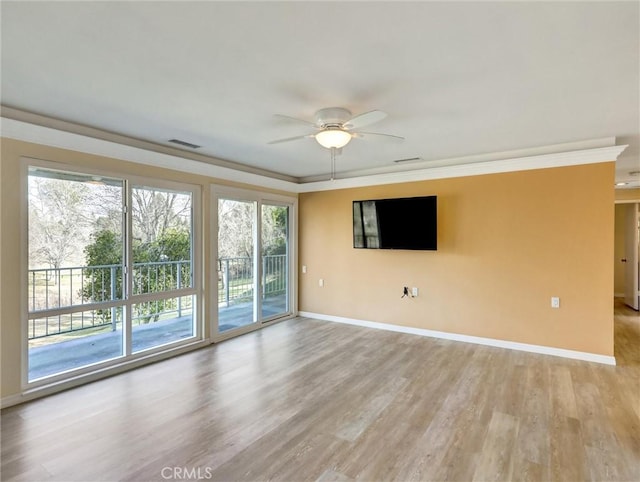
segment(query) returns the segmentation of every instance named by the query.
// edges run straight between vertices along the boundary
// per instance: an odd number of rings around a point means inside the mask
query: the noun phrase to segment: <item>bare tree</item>
[[[99,189],[91,189],[87,202],[91,207],[93,214],[92,230],[94,234],[101,231],[109,231],[121,235],[123,228],[123,187],[120,185],[104,185]]]
[[[87,229],[90,221],[84,208],[89,189],[81,183],[71,182],[30,176],[29,181],[29,258],[30,264],[44,263],[53,268],[60,268],[64,262],[77,257],[82,251],[83,240],[88,236]]]
[[[218,254],[220,258],[246,257],[249,258],[253,256],[253,218],[256,207],[255,203],[251,202],[238,201],[225,199],[220,199],[218,207]]]
[[[40,266],[44,264],[57,269],[66,263],[78,264],[82,262],[83,249],[89,243],[92,231],[108,229],[116,233],[122,233],[122,186],[85,181],[81,178],[75,179],[58,178],[54,175],[29,175],[29,266]]]
[[[132,213],[134,238],[144,243],[148,243],[163,237],[168,228],[190,228],[191,210],[191,194],[168,191],[163,191],[152,188],[135,187],[132,191]]]
[[[253,257],[253,236],[255,203],[251,202],[220,199],[218,209],[218,252],[220,258],[247,257]],[[287,215],[288,211],[287,207],[264,205],[261,215],[261,231],[260,235],[264,254],[271,254],[281,246],[286,245],[287,233]]]

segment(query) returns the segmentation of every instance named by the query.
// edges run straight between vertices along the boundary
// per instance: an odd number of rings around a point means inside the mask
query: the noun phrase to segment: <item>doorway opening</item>
[[[639,288],[640,282],[640,202],[628,202],[615,204],[615,218],[614,279],[614,350],[617,364],[625,366],[634,365],[640,365],[640,294]]]

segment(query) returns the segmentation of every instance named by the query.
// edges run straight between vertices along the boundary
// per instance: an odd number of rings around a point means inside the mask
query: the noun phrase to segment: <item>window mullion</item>
[[[262,322],[262,272],[263,268],[262,263],[262,240],[262,224],[261,215],[262,205],[261,201],[257,201],[254,216],[254,270],[254,320],[258,322]]]
[[[123,216],[124,230],[123,243],[124,255],[123,259],[124,263],[123,270],[123,298],[125,302],[123,313],[123,332],[124,336],[123,343],[123,351],[126,357],[132,354],[132,304],[131,299],[133,291],[133,247],[132,224],[132,204],[131,183],[125,179],[125,194],[123,197]]]

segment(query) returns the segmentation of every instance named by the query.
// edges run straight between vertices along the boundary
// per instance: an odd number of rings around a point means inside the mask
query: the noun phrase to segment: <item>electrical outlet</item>
[[[307,273],[307,267],[306,265],[302,265],[302,273],[305,274]]]
[[[412,287],[412,297],[418,297],[418,295],[419,291],[417,287]]]
[[[318,283],[319,287],[324,287],[324,279],[319,279]]]
[[[551,307],[554,308],[560,308],[560,298],[558,297],[551,297]]]

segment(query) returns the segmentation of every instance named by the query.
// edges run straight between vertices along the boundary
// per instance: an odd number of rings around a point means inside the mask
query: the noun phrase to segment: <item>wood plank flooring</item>
[[[616,367],[299,318],[204,349],[2,411],[1,480],[6,481],[148,481],[181,480],[254,481],[262,480],[309,481],[445,480],[458,481],[554,480],[640,481],[640,318],[637,313],[616,303]]]

